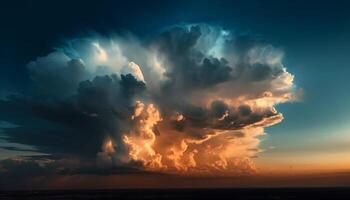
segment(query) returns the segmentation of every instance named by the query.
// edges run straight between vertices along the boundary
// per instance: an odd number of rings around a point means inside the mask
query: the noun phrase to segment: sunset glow
[[[285,187],[350,186],[350,105],[349,80],[350,24],[349,6],[347,2],[259,1],[172,1],[122,1],[41,1],[27,0],[19,3],[4,2],[0,8],[0,49],[0,189],[31,189],[112,188],[155,187],[159,188],[242,187]]]

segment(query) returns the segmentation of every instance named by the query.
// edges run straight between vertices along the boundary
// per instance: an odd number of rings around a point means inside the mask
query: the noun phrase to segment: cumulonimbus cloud
[[[31,95],[16,95],[0,101],[0,119],[17,125],[4,129],[8,141],[34,146],[40,152],[46,154],[45,159],[32,159],[25,162],[17,159],[15,163],[36,162],[35,167],[51,166],[55,172],[75,172],[86,168],[100,170],[115,169],[134,169],[126,171],[145,171],[167,173],[198,174],[233,174],[250,173],[256,171],[253,159],[260,152],[258,135],[264,135],[264,128],[282,122],[283,116],[273,107],[277,104],[295,100],[297,91],[293,81],[294,76],[288,72],[282,62],[283,51],[249,36],[240,36],[220,27],[203,24],[172,26],[149,41],[141,42],[134,37],[124,37],[108,38],[96,37],[71,40],[66,44],[46,56],[38,58],[28,64],[28,72],[32,81]],[[2,164],[1,173],[9,173],[10,161],[6,161],[6,165]]]

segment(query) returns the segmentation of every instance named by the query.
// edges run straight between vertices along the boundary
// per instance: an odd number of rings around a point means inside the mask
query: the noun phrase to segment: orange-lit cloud
[[[254,160],[263,150],[259,148],[260,136],[264,135],[264,128],[281,122],[284,116],[274,108],[278,104],[297,100],[299,95],[293,82],[294,77],[283,64],[283,52],[279,49],[255,39],[247,40],[220,27],[202,24],[171,27],[150,41],[140,42],[134,37],[97,38],[72,40],[69,45],[44,57],[40,57],[28,64],[28,70],[33,86],[33,95],[24,98],[20,97],[0,102],[1,106],[12,112],[26,113],[23,120],[33,120],[33,123],[44,121],[49,124],[26,127],[31,136],[26,142],[44,153],[70,158],[78,163],[71,171],[94,168],[107,171],[114,168],[130,172],[129,170],[188,175],[231,175],[256,173],[257,169]],[[9,135],[9,140],[20,140],[13,135]],[[51,133],[50,137],[38,134],[38,133]],[[10,122],[15,124],[23,122],[14,120]],[[54,137],[62,142],[51,141]],[[68,171],[64,166],[59,170]],[[17,128],[12,131],[22,131]]]

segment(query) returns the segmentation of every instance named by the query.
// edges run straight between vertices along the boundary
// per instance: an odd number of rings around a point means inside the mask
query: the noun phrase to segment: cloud
[[[67,95],[71,95],[75,93],[79,83],[80,82],[88,78],[84,65],[81,60],[77,59],[72,59],[70,58],[62,52],[54,52],[44,57],[40,57],[35,61],[30,62],[28,65],[28,71],[33,84],[33,88],[36,95],[48,95],[52,96],[56,98],[62,97],[66,97]]]
[[[134,37],[96,38],[83,38],[72,40],[46,56],[38,58],[28,64],[28,72],[32,81],[30,92],[0,100],[0,119],[17,126],[2,128],[8,142],[18,143],[33,146],[40,152],[52,156],[49,167],[54,172],[94,173],[99,174],[101,170],[105,173],[133,173],[144,172],[209,175],[222,174],[246,174],[255,172],[254,158],[260,152],[258,136],[264,135],[264,128],[283,121],[283,116],[273,107],[277,104],[295,100],[297,91],[293,82],[294,76],[288,72],[282,62],[284,52],[251,37],[236,35],[220,27],[201,24],[171,27],[151,40],[141,42]],[[40,159],[28,161],[27,157],[19,161],[10,161],[13,165],[30,164],[39,171],[43,165]],[[9,161],[1,161],[2,169],[10,170]],[[74,161],[74,168],[67,160]]]

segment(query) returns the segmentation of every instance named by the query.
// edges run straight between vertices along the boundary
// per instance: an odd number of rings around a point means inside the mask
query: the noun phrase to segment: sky
[[[350,108],[349,81],[350,24],[349,3],[345,1],[170,1],[100,1],[93,2],[77,1],[39,1],[1,2],[0,15],[0,98],[0,174],[0,183],[12,177],[19,177],[21,181],[10,183],[8,188],[49,187],[55,188],[83,187],[96,187],[92,181],[104,183],[101,187],[163,187],[165,177],[172,177],[168,187],[204,186],[198,180],[205,178],[210,181],[207,186],[219,187],[261,185],[295,185],[324,183],[310,177],[327,174],[330,184],[340,185],[349,184],[350,157]],[[299,180],[277,176],[300,176]],[[148,180],[154,178],[154,183],[139,184]],[[224,179],[227,175],[240,178]],[[275,177],[267,182],[267,176]],[[72,180],[78,176],[77,184]]]

